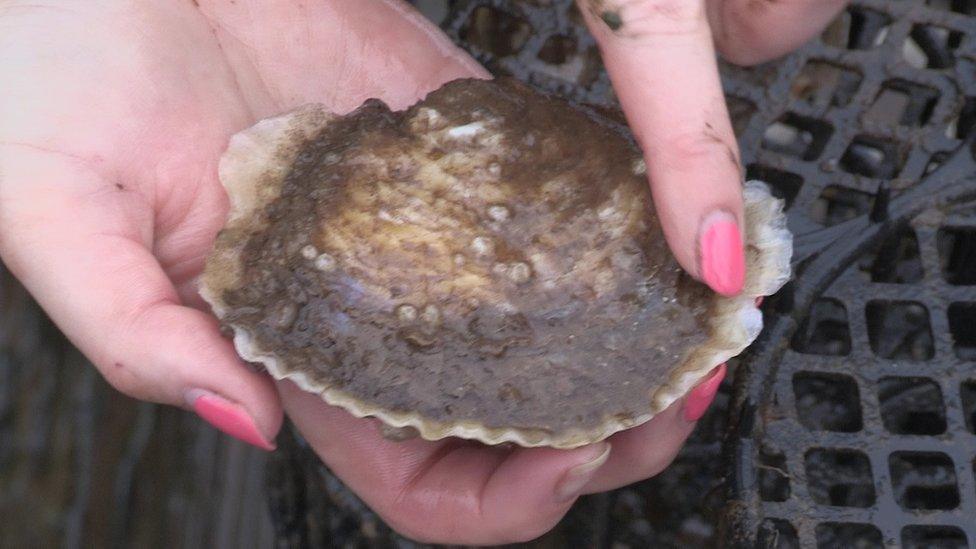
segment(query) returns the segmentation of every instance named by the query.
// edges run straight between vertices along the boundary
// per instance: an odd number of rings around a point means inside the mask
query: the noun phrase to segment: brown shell
[[[759,184],[746,185],[749,277],[742,297],[722,299],[684,274],[670,254],[654,211],[639,154],[615,128],[563,101],[539,94],[513,81],[460,80],[448,84],[405,112],[393,112],[376,100],[341,118],[312,105],[261,123],[233,137],[219,172],[233,208],[206,267],[201,292],[223,322],[233,328],[238,353],[359,416],[376,416],[392,427],[411,427],[430,440],[451,436],[535,446],[575,447],[646,421],[680,397],[713,367],[744,349],[762,328],[754,297],[775,292],[789,276],[790,238],[783,224],[781,205]]]

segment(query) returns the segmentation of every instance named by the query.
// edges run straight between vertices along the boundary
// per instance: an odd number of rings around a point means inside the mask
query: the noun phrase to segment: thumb
[[[137,193],[105,181],[78,165],[78,160],[22,150],[6,156],[4,179],[0,187],[0,256],[69,338],[89,358],[114,388],[136,398],[192,409],[216,427],[247,442],[269,450],[282,421],[282,411],[274,386],[265,375],[251,371],[237,356],[230,342],[221,336],[217,322],[206,313],[181,305],[173,285],[143,242],[151,239],[152,212]]]

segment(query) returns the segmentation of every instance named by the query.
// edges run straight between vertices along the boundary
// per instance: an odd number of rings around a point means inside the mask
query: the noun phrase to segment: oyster
[[[779,202],[759,183],[746,183],[747,284],[742,296],[724,299],[683,273],[668,249],[653,208],[640,155],[620,129],[593,114],[509,80],[464,80],[452,81],[406,111],[394,112],[374,99],[346,116],[334,116],[315,104],[263,121],[233,137],[218,170],[231,200],[231,212],[206,265],[201,292],[223,323],[232,328],[239,355],[361,417],[374,415],[390,427],[411,429],[430,440],[451,436],[527,446],[576,447],[646,421],[681,397],[715,366],[742,351],[758,334],[763,323],[754,298],[775,292],[788,279],[791,242]]]

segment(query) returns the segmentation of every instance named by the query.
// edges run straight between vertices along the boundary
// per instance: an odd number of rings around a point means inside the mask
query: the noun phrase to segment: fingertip
[[[584,489],[597,472],[608,461],[611,451],[611,445],[606,442],[599,442],[583,448],[587,451],[579,457],[580,462],[565,471],[555,488],[555,498],[558,503],[572,502],[581,495]]]
[[[283,421],[283,409],[273,381],[268,374],[252,367],[241,358],[232,342],[223,335],[215,318],[209,314],[193,308],[180,305],[157,326],[157,334],[165,334],[167,341],[158,341],[159,348],[168,350],[171,355],[179,358],[178,365],[170,371],[170,375],[177,374],[182,381],[181,394],[174,395],[176,400],[182,399],[187,405],[187,395],[195,395],[194,390],[202,390],[221,397],[242,407],[265,436],[274,439]]]
[[[615,434],[607,441],[614,447],[605,464],[601,467],[583,490],[584,495],[614,489],[655,476],[667,467],[673,460],[696,425],[684,420],[682,413],[683,407],[680,399],[644,424]]]
[[[186,404],[193,409],[196,414],[217,429],[233,437],[266,451],[272,451],[276,449],[273,435],[263,433],[251,415],[244,406],[229,400],[215,393],[200,388],[190,388],[185,393]]]
[[[482,516],[486,524],[493,525],[487,538],[508,543],[523,542],[536,538],[554,527],[608,460],[612,445],[604,441],[573,449],[565,450],[549,448],[519,448],[505,459],[490,476],[484,489],[481,504]]]
[[[521,448],[512,453],[493,475],[485,497],[512,491],[531,491],[531,497],[538,500],[538,504],[550,503],[558,507],[570,504],[582,491],[589,480],[607,460],[611,451],[611,445],[606,440],[572,449],[534,448]]]
[[[695,422],[703,417],[714,400],[718,392],[720,386],[726,375],[727,369],[726,364],[724,363],[717,367],[703,380],[693,389],[690,391],[685,400],[683,416],[686,421],[691,422]]]
[[[721,295],[731,297],[741,292],[745,282],[745,258],[741,231],[738,223],[733,215],[727,212],[719,211],[711,214],[703,221],[699,239],[699,276],[708,286]]]

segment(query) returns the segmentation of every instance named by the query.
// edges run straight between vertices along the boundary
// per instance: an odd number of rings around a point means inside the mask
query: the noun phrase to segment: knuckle
[[[383,517],[386,523],[398,534],[413,541],[426,544],[449,543],[450,540],[443,539],[435,535],[437,533],[429,531],[429,527],[425,528],[419,525],[410,522],[397,520],[387,517]]]
[[[674,22],[679,22],[693,20],[703,20],[705,15],[704,6],[704,2],[697,0],[642,0],[632,4],[635,10],[641,14],[651,18]]]
[[[642,465],[641,470],[644,479],[648,478],[655,477],[666,469],[673,462],[681,448],[681,444],[672,450],[661,455],[656,456]]]
[[[521,543],[528,542],[541,536],[553,528],[566,511],[558,512],[552,516],[541,516],[536,513],[524,513],[518,516],[513,516],[507,513],[504,518],[490,513],[489,516],[461,512],[457,509],[440,508],[432,512],[416,512],[414,508],[401,505],[395,508],[377,509],[380,515],[389,526],[400,535],[420,543],[439,544],[461,544],[490,545]],[[432,520],[432,517],[450,517],[450,520]],[[470,520],[463,519],[468,516]]]
[[[444,514],[438,508],[431,509],[424,505],[411,501],[412,497],[409,493],[405,498],[399,496],[389,501],[378,502],[374,509],[388,526],[400,535],[419,543],[435,544],[454,543],[458,541],[450,531],[446,531],[441,521],[434,519]]]
[[[395,531],[400,535],[419,543],[428,544],[456,544],[477,541],[477,526],[469,524],[466,528],[459,525],[455,528],[449,527],[421,515],[412,513],[408,516],[398,516],[394,514],[380,513],[383,520]]]
[[[716,159],[727,160],[732,150],[731,146],[727,144],[718,137],[704,132],[678,134],[666,141],[666,145],[661,146],[657,151],[652,151],[652,155],[671,169],[678,171],[699,170],[704,165],[713,165]]]
[[[715,39],[716,49],[724,60],[735,65],[746,67],[755,65],[769,60],[771,56],[765,53],[760,49],[744,43],[740,40],[736,41],[731,40],[723,34],[716,34]]]
[[[647,465],[644,471],[644,478],[650,478],[655,477],[665,470],[670,465],[674,458],[670,456],[669,458],[651,463]]]
[[[543,535],[554,528],[563,514],[554,517],[538,518],[528,520],[522,519],[513,524],[508,525],[505,529],[499,532],[498,538],[505,544],[523,543],[531,541]]]
[[[489,533],[492,540],[497,544],[518,544],[528,542],[542,536],[556,526],[571,506],[567,503],[564,507],[544,505],[519,511],[494,505],[486,507],[478,523],[494,525]]]
[[[617,12],[623,29],[629,28],[630,35],[676,35],[696,33],[704,29],[707,20],[704,2],[700,0],[642,0],[635,2],[623,3]]]
[[[103,376],[110,385],[120,392],[134,398],[140,399],[144,399],[147,394],[145,385],[140,376],[123,363],[119,361],[112,361],[103,365],[99,368]]]

